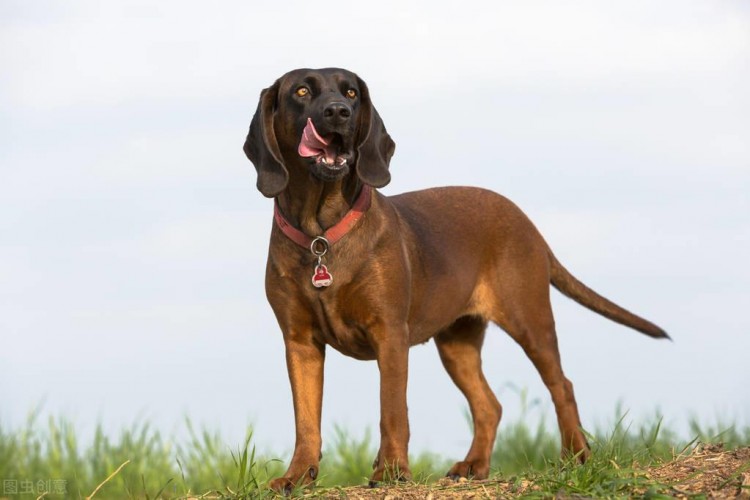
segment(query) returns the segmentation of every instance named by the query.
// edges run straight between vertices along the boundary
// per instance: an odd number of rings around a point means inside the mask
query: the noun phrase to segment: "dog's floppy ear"
[[[367,86],[359,77],[358,82],[360,93],[360,107],[357,142],[358,154],[356,168],[358,176],[364,183],[377,188],[385,186],[390,182],[389,163],[395,149],[395,144],[387,132],[381,118],[372,104]]]
[[[246,155],[254,165],[257,171],[257,188],[266,197],[274,197],[284,190],[289,180],[289,174],[283,162],[274,130],[274,119],[280,82],[277,80],[272,86],[262,91],[257,109],[252,119],[247,137],[243,148]]]

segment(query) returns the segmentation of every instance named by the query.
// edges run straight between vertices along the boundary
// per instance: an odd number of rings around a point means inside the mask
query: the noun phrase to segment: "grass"
[[[175,444],[147,424],[136,424],[122,431],[116,439],[109,438],[99,427],[83,447],[73,425],[64,418],[50,418],[44,423],[33,413],[23,427],[16,429],[0,428],[0,486],[1,498],[108,498],[166,499],[193,496],[233,499],[273,497],[265,487],[268,480],[283,473],[285,464],[269,455],[256,452],[250,428],[245,440],[233,448],[227,445],[219,433],[196,428],[186,420],[189,438],[186,443]],[[691,419],[689,439],[680,439],[673,430],[667,429],[658,415],[638,427],[630,424],[621,408],[616,409],[614,421],[608,428],[594,430],[588,437],[593,449],[592,458],[582,467],[559,461],[559,436],[551,430],[556,426],[521,393],[523,413],[516,422],[503,422],[493,455],[493,473],[511,481],[531,480],[549,494],[563,491],[570,495],[584,495],[602,498],[625,495],[635,487],[648,492],[653,485],[638,471],[640,467],[673,458],[696,442],[722,442],[729,448],[750,445],[750,427],[739,429],[722,421],[708,427]],[[318,486],[327,487],[367,484],[377,446],[369,432],[360,438],[353,437],[340,427],[335,427],[333,438],[324,450]],[[415,481],[428,484],[442,477],[450,464],[438,455],[423,453],[409,459]],[[530,428],[527,418],[532,411],[537,411],[538,424]]]

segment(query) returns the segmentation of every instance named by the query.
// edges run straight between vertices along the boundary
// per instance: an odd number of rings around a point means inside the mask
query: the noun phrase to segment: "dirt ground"
[[[698,446],[688,455],[680,457],[670,462],[643,469],[643,476],[657,486],[658,493],[676,498],[686,498],[698,495],[719,499],[738,498],[750,499],[750,447],[726,451],[719,445]],[[330,490],[317,497],[358,500],[439,499],[466,499],[511,498],[542,493],[531,482],[522,480],[513,482],[493,480],[453,483],[447,479],[436,484],[428,485],[398,486],[378,488],[354,487]],[[632,496],[642,496],[647,493],[645,489],[631,491]],[[559,492],[555,498],[573,498]]]

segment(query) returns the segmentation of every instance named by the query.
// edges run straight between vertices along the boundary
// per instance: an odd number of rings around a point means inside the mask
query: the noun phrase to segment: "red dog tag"
[[[332,283],[333,279],[332,275],[328,271],[326,265],[320,264],[316,266],[314,275],[312,277],[312,283],[316,288],[327,287]]]

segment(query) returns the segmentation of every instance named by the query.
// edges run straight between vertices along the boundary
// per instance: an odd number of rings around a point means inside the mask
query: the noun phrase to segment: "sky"
[[[287,456],[293,445],[293,415],[281,334],[265,298],[263,281],[273,203],[255,190],[255,172],[241,149],[260,91],[285,72],[298,67],[345,67],[362,76],[396,146],[386,195],[443,185],[473,185],[495,190],[515,201],[534,221],[561,262],[588,286],[668,330],[674,342],[657,341],[606,320],[552,291],[563,369],[574,384],[584,427],[591,429],[610,423],[619,402],[636,425],[661,412],[667,425],[684,428],[689,417],[750,425],[750,265],[750,7],[743,1],[411,2],[254,2],[38,1],[4,0],[0,5],[0,424],[5,429],[21,426],[30,412],[69,418],[86,435],[99,422],[114,436],[125,426],[144,421],[178,440],[184,431],[184,418],[221,433],[230,449],[237,449],[249,425],[261,450]],[[411,350],[408,400],[412,432],[411,449],[461,459],[471,440],[463,399],[442,368],[432,342]],[[335,425],[343,425],[357,438],[378,429],[378,375],[375,363],[352,360],[328,349],[322,436],[330,444]],[[521,350],[498,327],[489,328],[483,354],[485,373],[504,407],[506,423],[520,417],[524,391],[554,423],[549,395]]]

